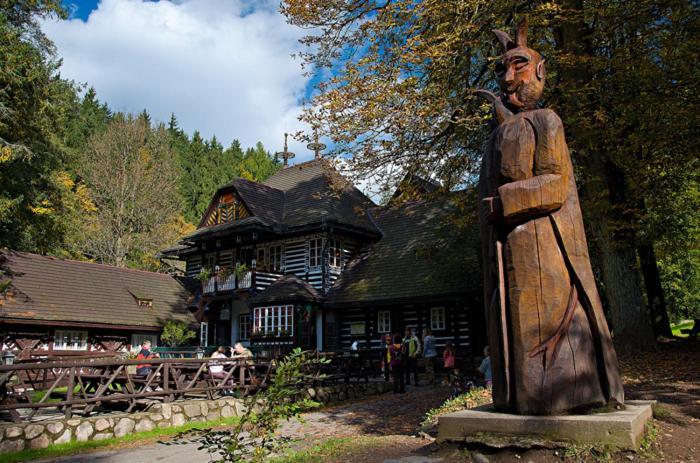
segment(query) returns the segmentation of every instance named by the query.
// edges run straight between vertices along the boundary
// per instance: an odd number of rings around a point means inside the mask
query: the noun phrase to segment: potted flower
[[[249,269],[246,264],[242,264],[238,264],[237,263],[234,271],[237,277],[240,279],[244,278],[247,274],[249,270]]]
[[[212,274],[213,273],[211,268],[209,267],[202,267],[202,268],[195,278],[203,284],[205,284],[211,278]]]

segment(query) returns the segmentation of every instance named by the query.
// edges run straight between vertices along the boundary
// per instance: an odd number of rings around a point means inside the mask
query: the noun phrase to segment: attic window
[[[145,308],[152,309],[153,307],[153,301],[152,299],[142,298],[137,298],[137,303],[140,308]]]
[[[232,193],[226,193],[218,197],[214,206],[204,223],[209,226],[219,224],[236,221],[250,216],[249,212],[236,194]]]

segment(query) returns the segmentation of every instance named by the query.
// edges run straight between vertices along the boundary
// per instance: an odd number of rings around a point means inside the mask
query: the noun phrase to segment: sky
[[[300,48],[298,40],[304,32],[287,24],[278,10],[279,0],[63,0],[70,14],[69,20],[47,20],[42,25],[45,32],[54,42],[63,61],[62,76],[94,87],[100,99],[108,104],[112,110],[136,113],[146,109],[155,121],[167,122],[173,112],[181,126],[188,134],[198,129],[207,140],[214,135],[225,147],[237,138],[246,148],[260,141],[272,152],[283,150],[283,133],[309,129],[298,120],[304,98],[310,94],[311,82],[303,76],[299,61],[290,56]],[[290,150],[296,153],[295,163],[313,158],[313,153],[290,137]]]

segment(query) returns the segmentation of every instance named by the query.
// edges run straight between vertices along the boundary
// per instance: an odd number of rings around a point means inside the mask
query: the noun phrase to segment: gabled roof
[[[321,297],[315,288],[308,283],[292,275],[287,275],[273,282],[270,286],[247,301],[248,305],[252,307],[270,303],[295,302],[319,302]]]
[[[72,322],[88,324],[131,326],[144,329],[155,329],[172,319],[190,323],[195,320],[186,308],[189,292],[171,275],[121,268],[100,264],[68,260],[28,253],[5,250],[0,250],[0,268],[3,280],[11,280],[11,285],[0,297],[0,320],[9,320],[43,322]],[[138,299],[152,300],[152,308],[139,307]]]
[[[311,161],[291,166],[278,172],[264,182],[265,185],[284,191],[285,195],[284,223],[291,227],[299,226],[324,220],[331,221],[375,232],[376,229],[367,215],[367,209],[376,205],[337,171],[330,162],[324,159],[316,159]]]
[[[214,204],[218,196],[228,191],[234,190],[253,216],[238,221],[202,227],[193,233],[185,237],[185,239],[219,236],[225,231],[230,232],[246,226],[264,228],[279,232],[286,229],[330,222],[362,230],[371,233],[378,233],[367,214],[367,210],[376,206],[373,202],[338,173],[331,163],[323,159],[317,159],[292,166],[281,170],[262,183],[240,179],[236,179],[219,189],[211,202]]]
[[[250,181],[242,178],[238,178],[226,185],[235,189],[252,214],[266,224],[271,225],[281,221],[283,217],[284,194],[283,191],[270,187],[262,183]]]
[[[400,205],[374,209],[371,214],[383,235],[381,239],[365,248],[349,263],[327,295],[325,301],[328,306],[408,300],[438,296],[459,296],[478,289],[478,281],[469,281],[469,271],[480,272],[477,255],[480,251],[478,229],[475,224],[464,223],[464,217],[470,217],[458,208],[465,202],[464,193],[453,193],[440,198],[427,200],[406,202]]]

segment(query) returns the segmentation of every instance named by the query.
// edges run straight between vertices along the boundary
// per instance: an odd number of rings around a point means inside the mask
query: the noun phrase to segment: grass
[[[381,447],[390,436],[355,436],[357,437],[339,438],[331,438],[306,449],[298,451],[292,451],[278,457],[270,459],[268,463],[315,463],[342,458],[343,461],[351,461],[346,457],[354,452]]]
[[[671,328],[673,336],[681,338],[687,338],[688,334],[681,333],[681,330],[691,330],[694,326],[694,320],[685,320],[680,322],[671,324]]]
[[[203,422],[191,422],[180,426],[160,429],[160,428],[137,433],[132,433],[120,438],[112,438],[96,441],[79,442],[73,441],[68,443],[50,446],[45,449],[39,449],[35,450],[29,449],[18,452],[5,454],[0,454],[0,463],[12,463],[28,461],[32,461],[37,459],[64,456],[78,453],[127,443],[152,440],[164,437],[172,436],[191,431],[208,429],[217,427],[234,425],[239,420],[235,417],[215,421]]]
[[[492,399],[491,390],[484,388],[475,388],[468,392],[448,400],[439,407],[432,409],[426,413],[424,421],[421,423],[423,428],[430,427],[437,424],[438,417],[444,414],[467,409],[477,407],[484,404],[491,403]]]

